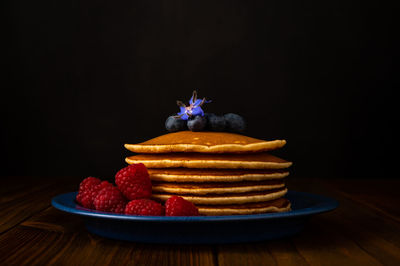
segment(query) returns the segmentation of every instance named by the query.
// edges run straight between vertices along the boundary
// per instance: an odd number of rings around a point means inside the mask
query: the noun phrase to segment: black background
[[[294,162],[291,175],[299,177],[395,177],[396,156],[394,128],[398,122],[395,89],[399,88],[398,75],[398,30],[395,26],[395,8],[382,2],[348,1],[181,1],[176,0],[162,1],[17,1],[3,1],[6,22],[3,34],[3,77],[1,81],[1,176],[31,175],[112,177],[119,168],[125,166],[124,157],[130,153],[124,150],[123,143],[135,143],[165,133],[164,122],[167,116],[178,111],[175,100],[188,101],[194,88],[198,88],[199,96],[214,100],[204,108],[209,112],[221,113],[234,112],[243,115],[248,121],[248,135],[265,139],[285,138],[289,143],[275,154]]]

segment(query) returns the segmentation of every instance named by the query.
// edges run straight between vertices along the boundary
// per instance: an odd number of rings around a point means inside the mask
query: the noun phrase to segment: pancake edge
[[[271,206],[262,208],[257,208],[239,209],[227,208],[223,209],[213,208],[205,208],[199,207],[198,209],[200,214],[203,215],[209,216],[230,215],[242,215],[255,214],[268,213],[283,212],[290,211],[291,209],[291,204],[289,201],[288,206],[287,206],[280,208],[275,206]]]
[[[150,174],[150,178],[155,181],[178,182],[229,182],[252,181],[258,181],[267,180],[282,179],[288,176],[290,172],[282,172],[284,173],[260,174],[248,174],[236,175],[218,176],[206,175],[208,176],[202,175],[188,175],[166,174]]]
[[[275,162],[262,162],[256,161],[250,162],[246,161],[214,160],[215,161],[209,160],[171,160],[167,159],[157,160],[138,160],[130,159],[130,157],[126,157],[125,161],[129,164],[143,163],[147,168],[176,168],[180,167],[189,168],[207,168],[230,169],[280,169],[289,168],[292,164],[292,162],[277,163]]]
[[[228,153],[259,152],[272,150],[277,149],[282,147],[286,144],[286,140],[273,140],[271,141],[267,141],[256,143],[252,143],[244,145],[240,144],[223,144],[210,146],[206,145],[194,144],[164,144],[160,145],[154,144],[150,145],[134,144],[124,144],[124,147],[129,150],[136,153],[160,153],[183,152],[213,153]]]
[[[190,195],[178,195],[183,198],[195,204],[215,205],[238,204],[256,202],[268,201],[276,199],[284,196],[287,192],[287,187],[282,190],[270,193],[263,195],[256,195],[250,196],[248,195],[240,196],[214,197],[211,196],[207,197],[202,197]],[[152,197],[158,200],[165,201],[173,195],[170,194],[163,194],[163,195],[152,193]]]
[[[260,191],[274,189],[285,187],[284,183],[280,184],[270,185],[255,185],[249,186],[229,187],[207,188],[193,188],[171,187],[164,187],[161,185],[152,185],[153,192],[160,192],[176,194],[188,194],[205,195],[209,193],[219,194],[230,193],[243,193],[247,192]]]

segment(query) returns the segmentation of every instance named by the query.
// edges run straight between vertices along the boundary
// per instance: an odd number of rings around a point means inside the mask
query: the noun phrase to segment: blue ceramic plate
[[[292,202],[292,211],[280,213],[276,213],[249,215],[181,217],[133,216],[114,214],[90,210],[81,207],[75,203],[76,192],[58,195],[52,199],[52,205],[59,210],[81,216],[85,221],[86,227],[90,232],[104,237],[137,242],[158,243],[184,243],[191,244],[232,243],[258,241],[285,237],[293,235],[301,231],[309,217],[315,214],[326,212],[334,209],[339,205],[336,200],[323,196],[301,192],[289,191],[286,197]]]

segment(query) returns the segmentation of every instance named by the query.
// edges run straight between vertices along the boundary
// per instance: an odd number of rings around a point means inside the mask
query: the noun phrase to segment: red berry
[[[192,202],[188,201],[183,198],[179,196],[172,196],[166,201],[165,205],[166,209],[166,216],[199,216],[199,212],[197,208]]]
[[[138,199],[130,201],[126,206],[125,209],[125,214],[134,215],[155,216],[163,216],[164,214],[164,207],[160,204],[152,200],[148,199]]]
[[[124,201],[119,203],[112,211],[112,212],[120,214],[124,214],[126,205],[126,201],[127,202],[125,198]]]
[[[93,177],[88,177],[83,180],[80,184],[78,195],[76,197],[76,201],[81,205],[84,207],[92,209],[94,208],[93,203],[94,198],[96,197],[99,191],[105,187],[111,186],[113,185],[106,181],[101,181],[100,179]]]
[[[123,213],[125,208],[126,203],[126,199],[124,198],[122,194],[117,187],[112,186],[108,186],[99,191],[93,202],[95,209],[101,211],[119,213]]]
[[[81,182],[79,188],[79,192],[82,191],[91,189],[95,186],[96,186],[101,183],[101,180],[95,177],[87,177]]]
[[[133,164],[126,167],[117,172],[115,178],[115,182],[118,187],[127,199],[132,200],[142,198],[148,198],[151,196],[152,188],[151,181],[147,169],[144,164],[141,163],[137,164]]]

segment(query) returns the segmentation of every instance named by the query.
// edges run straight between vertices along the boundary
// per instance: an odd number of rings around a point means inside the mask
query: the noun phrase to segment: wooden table
[[[400,265],[400,198],[399,194],[400,180],[390,179],[310,179],[291,177],[287,180],[289,189],[322,194],[336,198],[340,203],[339,208],[332,212],[315,216],[311,219],[304,231],[289,239],[243,244],[211,245],[166,245],[133,243],[102,238],[87,232],[80,218],[57,210],[50,206],[50,200],[55,195],[76,190],[81,178],[27,178],[16,177],[7,179],[0,188],[0,265],[40,264],[73,265],[111,264],[154,265],[381,265]]]

